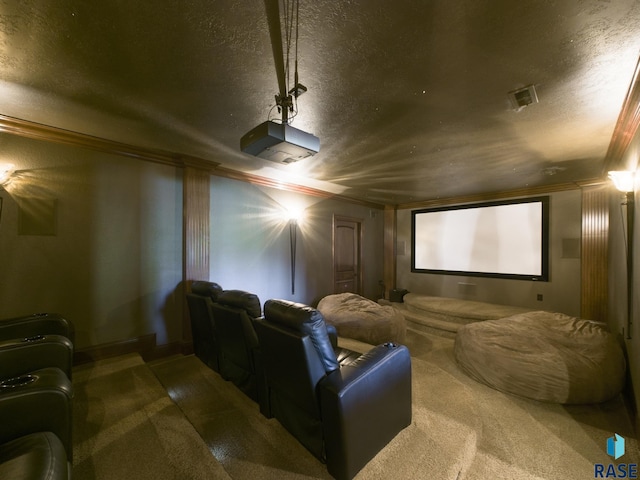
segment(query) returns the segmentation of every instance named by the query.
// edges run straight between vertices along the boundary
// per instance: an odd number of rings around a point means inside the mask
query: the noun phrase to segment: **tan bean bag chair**
[[[403,315],[395,310],[392,306],[383,306],[373,301],[353,293],[343,293],[326,296],[320,301],[317,308],[323,315],[327,323],[335,326],[339,336],[355,339],[372,345],[376,345],[387,342],[393,342],[400,343],[404,342],[406,333],[406,323]]]
[[[626,362],[621,346],[604,324],[556,313],[535,311],[495,320],[467,324],[459,329],[455,341],[454,352],[457,363],[464,372],[476,380],[500,391],[532,399],[563,404],[578,404],[603,402],[617,395],[624,387]]]

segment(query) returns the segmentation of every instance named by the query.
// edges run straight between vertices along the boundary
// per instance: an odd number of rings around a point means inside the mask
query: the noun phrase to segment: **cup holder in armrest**
[[[45,337],[44,335],[34,335],[36,336],[27,337],[23,339],[22,338],[22,342],[27,343],[32,343],[40,341],[46,338]]]
[[[5,388],[15,388],[25,386],[30,384],[36,381],[38,377],[36,375],[29,374],[0,381],[0,388],[4,389]]]

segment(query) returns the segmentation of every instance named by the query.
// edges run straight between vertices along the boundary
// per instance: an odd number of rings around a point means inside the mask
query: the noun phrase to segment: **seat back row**
[[[71,382],[74,332],[73,325],[60,315],[44,313],[0,320],[0,426],[0,478],[51,479],[71,479],[72,447],[72,404],[73,390]]]
[[[268,418],[274,417],[317,458],[326,463],[329,473],[337,479],[351,479],[399,432],[411,423],[411,361],[406,346],[389,343],[376,346],[364,354],[338,347],[335,328],[327,324],[319,310],[306,305],[278,299],[265,301],[263,316],[257,295],[237,290],[224,291],[219,285],[208,282],[194,282],[188,295],[195,353],[201,360],[258,402],[261,412]],[[198,302],[207,304],[207,309],[195,306]],[[206,311],[209,318],[199,316]]]

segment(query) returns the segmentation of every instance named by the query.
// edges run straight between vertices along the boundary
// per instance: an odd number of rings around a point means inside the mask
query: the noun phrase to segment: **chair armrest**
[[[24,479],[71,480],[72,466],[68,461],[66,452],[60,440],[52,432],[40,432],[19,437],[4,444],[0,444],[0,478],[7,479]]]
[[[0,341],[0,380],[21,375],[48,367],[55,367],[61,369],[71,380],[73,356],[73,345],[67,337],[56,335],[37,335],[37,336],[7,341]]]
[[[1,444],[16,438],[36,432],[49,431],[55,434],[61,441],[67,454],[68,460],[72,461],[72,386],[70,381],[62,371],[56,368],[46,368],[17,378],[0,381],[0,443]]]
[[[38,335],[61,335],[69,338],[72,343],[75,341],[75,330],[72,323],[58,314],[52,313],[37,313],[31,315],[0,320],[0,339],[1,341]]]
[[[411,423],[411,359],[407,347],[393,344],[385,344],[375,347],[352,362],[331,373],[319,383],[319,392],[328,471],[337,478],[351,478],[400,431]]]
[[[338,347],[338,337],[337,330],[335,326],[330,324],[326,324],[327,331],[330,341],[331,344],[334,350]]]

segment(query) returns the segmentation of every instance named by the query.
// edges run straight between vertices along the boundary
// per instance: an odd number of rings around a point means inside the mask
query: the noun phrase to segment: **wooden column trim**
[[[190,282],[196,280],[208,280],[209,276],[210,256],[209,252],[210,238],[209,206],[210,192],[210,173],[187,165],[184,170],[183,187],[183,252],[184,256],[183,269],[183,281]]]
[[[389,292],[396,287],[396,273],[397,269],[396,262],[397,261],[396,254],[397,217],[397,211],[396,207],[387,205],[384,210],[384,220],[383,259],[383,279],[385,287],[385,298],[389,300]]]
[[[187,162],[184,167],[183,180],[183,283],[186,294],[190,289],[191,283],[196,280],[208,280],[210,273],[210,173],[208,169],[204,169]],[[191,344],[192,338],[189,314],[186,302],[184,302],[183,315],[183,344]]]
[[[592,320],[606,322],[608,311],[608,248],[609,226],[609,190],[607,184],[582,187],[582,233],[581,256],[581,317]]]

